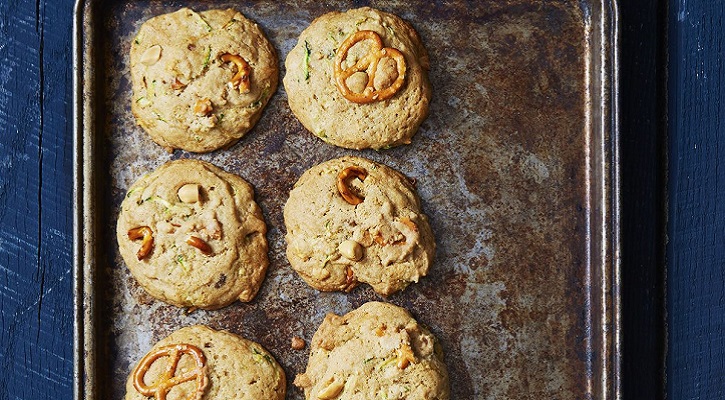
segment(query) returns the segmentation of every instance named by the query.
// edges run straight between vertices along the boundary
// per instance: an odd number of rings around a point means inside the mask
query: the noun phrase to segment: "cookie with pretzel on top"
[[[117,240],[120,253],[133,276],[144,289],[155,298],[180,307],[218,309],[238,300],[248,302],[253,299],[264,279],[268,264],[266,235],[267,229],[261,210],[255,201],[252,186],[242,178],[201,160],[181,159],[165,163],[153,172],[142,177],[130,187],[122,204],[117,223]]]
[[[342,157],[314,166],[303,174],[295,185],[284,208],[284,220],[286,228],[287,257],[293,269],[311,286],[322,291],[350,291],[361,283],[367,283],[379,294],[386,296],[401,290],[427,274],[434,257],[435,241],[427,216],[421,211],[421,203],[411,180],[389,167],[360,157]]]
[[[138,122],[149,134],[154,141],[168,149],[180,149],[201,153],[231,146],[250,130],[259,119],[266,104],[276,89],[278,82],[278,66],[276,52],[258,25],[234,9],[202,11],[198,13],[188,8],[183,8],[175,12],[156,16],[143,23],[131,43],[130,56],[130,68],[133,90],[132,111]]]
[[[283,80],[291,109],[304,126],[323,141],[341,147],[352,149],[382,149],[409,143],[428,113],[431,91],[428,78],[429,58],[420,38],[412,26],[397,16],[367,7],[341,12],[331,12],[316,19],[301,34],[298,42],[286,58],[286,74]]]
[[[286,380],[284,371],[271,354],[258,344],[226,331],[218,331],[199,324],[180,329],[160,341],[136,364],[127,381],[125,400],[202,400],[225,400],[229,399],[250,400],[280,400],[285,398]]]

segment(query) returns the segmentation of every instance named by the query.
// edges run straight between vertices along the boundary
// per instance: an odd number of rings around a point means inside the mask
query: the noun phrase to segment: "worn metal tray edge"
[[[592,328],[593,348],[601,349],[600,366],[593,366],[594,378],[593,383],[600,385],[599,390],[595,387],[592,393],[601,393],[597,398],[622,399],[621,386],[621,303],[620,290],[621,278],[620,225],[620,165],[619,142],[619,80],[618,76],[619,38],[620,38],[618,4],[616,0],[602,1],[602,16],[599,34],[592,36],[602,41],[597,45],[604,49],[601,53],[592,52],[593,55],[601,57],[598,61],[598,76],[591,76],[592,87],[599,89],[600,93],[592,93],[594,99],[599,99],[599,115],[594,115],[590,122],[593,130],[592,138],[598,141],[602,152],[595,152],[591,169],[600,168],[604,181],[601,186],[592,188],[591,196],[601,198],[602,209],[592,215],[592,232],[600,232],[605,235],[600,238],[599,243],[592,242],[592,255],[600,255],[601,259],[592,265],[601,265],[601,270],[593,269],[592,282],[600,281],[600,286],[592,285],[595,289],[592,300],[593,309],[599,311],[600,319],[592,318]],[[597,161],[596,154],[604,155],[603,159]],[[598,225],[602,229],[595,229]]]
[[[590,78],[598,81],[599,92],[590,94],[590,100],[595,97],[598,115],[590,116],[591,137],[598,143],[591,145],[600,149],[601,159],[590,159],[590,169],[599,170],[604,178],[600,186],[591,189],[590,198],[599,197],[603,206],[590,222],[590,228],[603,235],[598,242],[592,244],[592,256],[598,254],[601,258],[591,264],[601,266],[601,270],[593,269],[592,281],[597,279],[602,283],[589,294],[592,307],[601,313],[589,316],[592,342],[589,346],[603,350],[600,358],[592,359],[589,398],[606,399],[621,399],[621,343],[622,339],[620,286],[621,280],[620,224],[619,63],[620,28],[618,0],[600,0],[601,26],[591,27],[598,30],[599,35],[592,35],[601,42],[596,43],[601,52],[591,52],[599,72]],[[77,0],[74,7],[73,34],[73,86],[74,90],[73,113],[74,118],[73,137],[73,231],[74,363],[73,399],[96,399],[96,312],[94,287],[95,275],[94,261],[96,250],[92,237],[99,227],[91,210],[96,188],[92,166],[95,160],[95,136],[85,134],[94,131],[95,123],[93,116],[85,111],[92,107],[92,89],[94,73],[88,62],[93,59],[93,31],[83,28],[91,25],[92,16],[89,5],[94,0]]]
[[[85,45],[84,36],[90,43],[93,32],[85,32],[83,27],[90,15],[86,15],[89,11],[84,0],[77,0],[74,7],[73,38],[74,59],[73,64],[74,75],[73,80],[74,94],[73,111],[74,117],[73,158],[74,162],[73,171],[74,187],[73,191],[74,209],[74,237],[73,248],[74,260],[73,265],[74,279],[73,283],[74,301],[74,399],[96,399],[95,390],[95,325],[94,321],[95,309],[91,300],[94,296],[93,285],[94,269],[90,264],[94,258],[95,246],[90,242],[86,229],[95,227],[94,215],[87,210],[95,191],[92,181],[92,173],[83,167],[93,163],[94,148],[93,136],[84,133],[94,128],[90,114],[84,111],[90,107],[90,98],[84,95],[90,91],[92,71],[86,61],[92,47]]]

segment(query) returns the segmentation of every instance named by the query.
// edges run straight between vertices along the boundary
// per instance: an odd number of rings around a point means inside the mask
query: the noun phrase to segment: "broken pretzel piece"
[[[137,255],[138,260],[141,260],[149,255],[152,249],[154,240],[153,237],[153,232],[150,227],[146,226],[142,226],[136,228],[130,229],[127,234],[129,239],[133,241],[133,240],[142,239],[141,248],[138,250]]]
[[[184,83],[177,78],[179,77],[175,77],[173,81],[171,83],[171,88],[174,90],[178,90],[183,88],[187,86],[188,85]]]
[[[405,369],[412,363],[416,362],[415,356],[413,353],[412,349],[408,343],[402,342],[400,348],[396,350],[397,354],[397,367],[401,369]]]
[[[222,62],[231,62],[235,64],[237,68],[237,73],[234,75],[229,83],[234,89],[238,89],[240,94],[249,93],[250,91],[251,84],[250,80],[251,68],[247,62],[241,56],[228,53],[224,53],[221,57]]]
[[[346,271],[346,287],[345,291],[348,292],[350,291],[357,286],[358,282],[351,267],[347,266]]]
[[[352,205],[356,205],[362,203],[364,199],[356,194],[349,188],[349,184],[352,179],[357,178],[364,182],[368,174],[365,169],[357,166],[350,166],[340,172],[337,177],[337,188],[344,200]]]
[[[196,115],[202,117],[206,117],[212,112],[213,108],[211,100],[208,98],[203,98],[198,100],[197,100],[194,106],[193,110]]]
[[[212,249],[210,245],[203,240],[195,236],[189,236],[189,237],[186,241],[186,243],[198,249],[204,254],[208,256],[212,254]]]

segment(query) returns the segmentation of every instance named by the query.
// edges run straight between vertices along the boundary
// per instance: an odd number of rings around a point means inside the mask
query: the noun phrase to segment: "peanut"
[[[326,400],[333,399],[339,395],[342,391],[344,387],[344,382],[340,381],[333,377],[328,385],[322,389],[320,391],[317,396],[318,399]]]
[[[300,350],[304,349],[306,344],[304,340],[298,336],[294,336],[291,341],[291,348],[295,350]]]
[[[346,258],[353,261],[358,261],[362,259],[363,255],[363,249],[361,245],[355,241],[351,240],[346,240],[341,243],[338,247],[339,253]]]
[[[144,51],[140,58],[140,62],[148,66],[155,64],[160,58],[162,49],[160,45],[155,45],[150,47]]]
[[[179,188],[177,193],[180,200],[185,203],[195,203],[199,201],[199,184],[186,184]]]

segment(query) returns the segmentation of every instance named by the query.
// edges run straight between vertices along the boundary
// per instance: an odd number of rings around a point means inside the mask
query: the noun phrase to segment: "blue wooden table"
[[[720,161],[721,145],[725,149],[725,2],[717,0],[621,0],[621,115],[623,298],[623,394],[625,399],[683,399],[725,399],[725,168]],[[0,283],[0,399],[71,399],[73,382],[72,207],[72,0],[1,0],[0,9]]]

